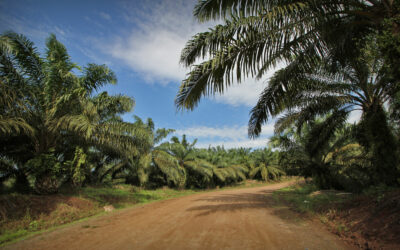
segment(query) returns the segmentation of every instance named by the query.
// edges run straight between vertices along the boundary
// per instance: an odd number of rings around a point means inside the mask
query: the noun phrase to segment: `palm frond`
[[[168,182],[172,182],[175,186],[179,187],[183,187],[185,185],[186,179],[186,174],[185,170],[181,167],[176,159],[172,156],[165,152],[156,150],[157,151],[153,151],[153,158],[155,163],[162,172],[166,175],[167,179]]]

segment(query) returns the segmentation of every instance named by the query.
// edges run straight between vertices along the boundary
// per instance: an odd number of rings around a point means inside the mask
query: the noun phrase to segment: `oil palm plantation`
[[[240,149],[236,150],[232,149],[228,151],[222,147],[218,146],[216,147],[207,149],[197,153],[197,157],[206,160],[210,164],[212,168],[213,180],[214,185],[223,186],[236,183],[242,181],[246,180],[249,169],[247,165],[249,159],[246,157],[249,153],[249,149]]]
[[[7,104],[1,107],[3,112],[0,118],[1,136],[1,157],[12,163],[2,169],[14,169],[23,180],[29,175],[34,176],[37,191],[55,191],[57,184],[56,175],[64,175],[63,170],[69,165],[68,161],[73,161],[75,152],[82,152],[75,147],[81,147],[86,151],[91,147],[95,147],[99,150],[105,148],[114,152],[122,157],[135,156],[149,143],[149,137],[146,131],[136,126],[122,121],[119,115],[132,109],[134,103],[132,99],[124,96],[109,96],[106,92],[96,96],[96,91],[104,85],[117,82],[114,73],[104,65],[87,64],[83,69],[72,63],[65,47],[52,35],[47,39],[45,57],[41,57],[33,43],[24,36],[10,32],[2,35],[0,42],[0,76],[2,96],[1,102]],[[80,76],[73,73],[80,72]]]

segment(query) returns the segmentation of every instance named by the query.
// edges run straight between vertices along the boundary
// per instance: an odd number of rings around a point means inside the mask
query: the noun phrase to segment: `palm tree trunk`
[[[382,105],[375,103],[364,109],[364,113],[359,126],[358,139],[361,145],[363,145],[369,152],[372,158],[372,168],[370,173],[373,184],[378,184],[383,183],[389,185],[398,185],[398,179],[400,175],[398,168],[399,163],[398,150],[398,144],[387,121],[387,117]]]
[[[30,188],[29,182],[27,178],[27,175],[21,171],[18,171],[16,174],[16,180],[14,186],[15,190],[20,193],[25,193],[30,192],[31,189]]]

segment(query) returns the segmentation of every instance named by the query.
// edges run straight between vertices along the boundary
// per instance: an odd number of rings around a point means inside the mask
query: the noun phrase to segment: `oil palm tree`
[[[118,118],[120,114],[132,109],[134,103],[132,99],[124,96],[110,96],[106,93],[96,96],[95,91],[104,85],[117,82],[114,73],[104,65],[89,64],[83,69],[72,63],[65,47],[52,35],[47,39],[45,58],[41,57],[32,43],[25,36],[9,32],[2,35],[0,41],[0,77],[2,96],[1,102],[9,104],[2,107],[4,114],[0,117],[2,156],[12,159],[25,174],[35,175],[37,187],[42,186],[44,182],[54,187],[54,176],[61,168],[68,154],[76,151],[74,146],[94,146],[99,148],[104,147],[112,149],[125,157],[129,154],[138,155],[142,147],[149,142],[148,132],[132,124],[127,123]],[[75,75],[73,71],[79,71],[82,75]]]
[[[162,152],[167,153],[169,156],[174,158],[178,164],[179,168],[185,171],[181,173],[184,174],[185,181],[185,185],[189,187],[204,187],[212,182],[213,173],[211,164],[204,160],[197,158],[196,152],[194,147],[197,141],[197,139],[190,143],[186,138],[186,135],[183,135],[181,140],[177,137],[172,137],[170,142],[164,143],[158,147]]]
[[[305,177],[311,177],[316,185],[320,188],[325,188],[346,189],[350,191],[359,191],[372,184],[377,177],[377,173],[371,170],[371,163],[370,156],[360,144],[356,140],[357,127],[353,124],[345,124],[340,121],[338,114],[333,113],[321,119],[311,121],[300,129],[293,127],[286,128],[282,133],[274,135],[271,139],[271,145],[279,150],[279,163],[289,175],[299,175]]]
[[[300,61],[303,68],[307,68],[315,64],[317,59],[329,57],[343,65],[347,64],[347,59],[354,59],[359,55],[367,37],[371,35],[381,37],[388,33],[391,38],[385,38],[377,44],[383,54],[386,61],[394,66],[398,64],[400,41],[399,37],[400,29],[398,18],[400,11],[400,6],[396,1],[384,0],[373,0],[369,1],[359,0],[350,1],[330,0],[316,1],[312,0],[294,1],[216,0],[201,0],[196,6],[194,12],[195,17],[201,21],[213,19],[223,19],[223,23],[216,26],[208,31],[195,35],[186,45],[181,54],[181,63],[192,69],[182,83],[175,101],[179,109],[192,109],[197,106],[202,96],[220,94],[236,80],[239,82],[249,76],[261,79],[269,69],[279,63],[290,63],[294,60]],[[391,77],[398,81],[399,69]],[[197,59],[207,59],[203,62],[196,65]]]
[[[217,146],[218,147],[209,148],[204,152],[202,154],[198,154],[198,157],[203,159],[211,165],[214,185],[222,186],[239,182],[245,180],[249,170],[247,164],[246,157],[241,157],[236,154],[236,150],[232,150],[226,151],[223,147]],[[242,149],[243,150],[238,149],[238,151],[241,156],[248,153],[248,150]]]
[[[144,121],[136,115],[134,124],[147,130],[150,135],[151,133],[152,142],[148,146],[146,152],[131,160],[124,170],[125,177],[127,182],[133,184],[137,184],[142,187],[148,184],[149,180],[160,174],[159,172],[166,177],[166,183],[164,183],[164,178],[157,179],[155,185],[161,185],[165,184],[176,186],[182,185],[182,169],[179,168],[176,160],[166,153],[159,149],[159,143],[175,130],[162,128],[155,129],[155,125],[151,117]]]
[[[316,115],[324,115],[334,110],[345,116],[355,108],[359,108],[364,112],[359,134],[360,144],[373,150],[375,166],[383,165],[380,172],[387,173],[388,183],[396,183],[394,170],[398,164],[396,144],[386,123],[386,117],[383,104],[397,96],[400,76],[399,65],[400,31],[398,19],[400,8],[399,2],[386,0],[325,1],[303,0],[305,1],[204,0],[195,5],[194,16],[201,21],[216,19],[223,19],[222,23],[207,31],[196,35],[188,41],[181,54],[181,63],[192,69],[183,81],[175,101],[177,108],[193,110],[203,96],[222,94],[235,80],[239,82],[249,76],[262,79],[270,68],[279,63],[287,65],[272,78],[253,109],[249,123],[249,137],[257,136],[261,131],[261,125],[270,117],[288,111],[284,118],[279,120],[278,127],[284,128],[296,120],[299,126]],[[287,90],[286,84],[276,85],[278,81],[291,83]],[[196,65],[198,59],[206,60]],[[304,79],[298,79],[297,74]],[[306,78],[307,83],[302,82]]]
[[[5,135],[13,133],[17,134],[21,133],[32,134],[34,129],[22,118],[22,114],[24,110],[24,105],[18,97],[17,93],[14,89],[2,82],[0,82],[0,94],[1,92],[0,101],[0,107],[1,111],[0,118],[0,135]]]
[[[269,148],[262,149],[256,150],[251,154],[252,158],[252,162],[250,164],[250,168],[249,177],[253,179],[260,179],[264,181],[274,180],[278,180],[285,174],[283,170],[281,170],[278,164],[277,153],[271,152],[273,151]]]
[[[370,55],[366,53],[355,60],[349,62],[348,66],[340,67],[340,71],[332,71],[335,62],[324,60],[314,67],[311,74],[308,70],[304,71],[295,60],[285,68],[277,72],[271,79],[268,86],[261,95],[259,101],[251,111],[251,117],[249,123],[249,134],[254,137],[260,133],[262,124],[272,117],[279,116],[274,129],[279,133],[294,123],[300,129],[303,124],[318,117],[333,113],[336,119],[336,126],[341,126],[346,123],[349,113],[356,110],[362,111],[361,121],[358,126],[358,142],[369,150],[375,156],[371,158],[376,169],[376,173],[380,173],[381,181],[391,185],[396,184],[396,179],[399,174],[396,168],[398,163],[397,150],[397,143],[387,120],[385,105],[400,89],[396,81],[386,75],[386,64],[373,52],[374,48],[368,48]]]

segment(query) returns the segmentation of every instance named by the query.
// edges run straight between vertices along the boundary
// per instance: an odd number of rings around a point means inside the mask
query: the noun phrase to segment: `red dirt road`
[[[274,190],[289,185],[289,183],[283,183],[262,187],[218,191],[198,194],[149,204],[119,211],[85,221],[22,241],[5,247],[5,249],[97,249],[240,249],[345,249],[354,249],[340,240],[337,236],[330,233],[317,223],[302,219],[285,207],[274,207],[271,194]]]

